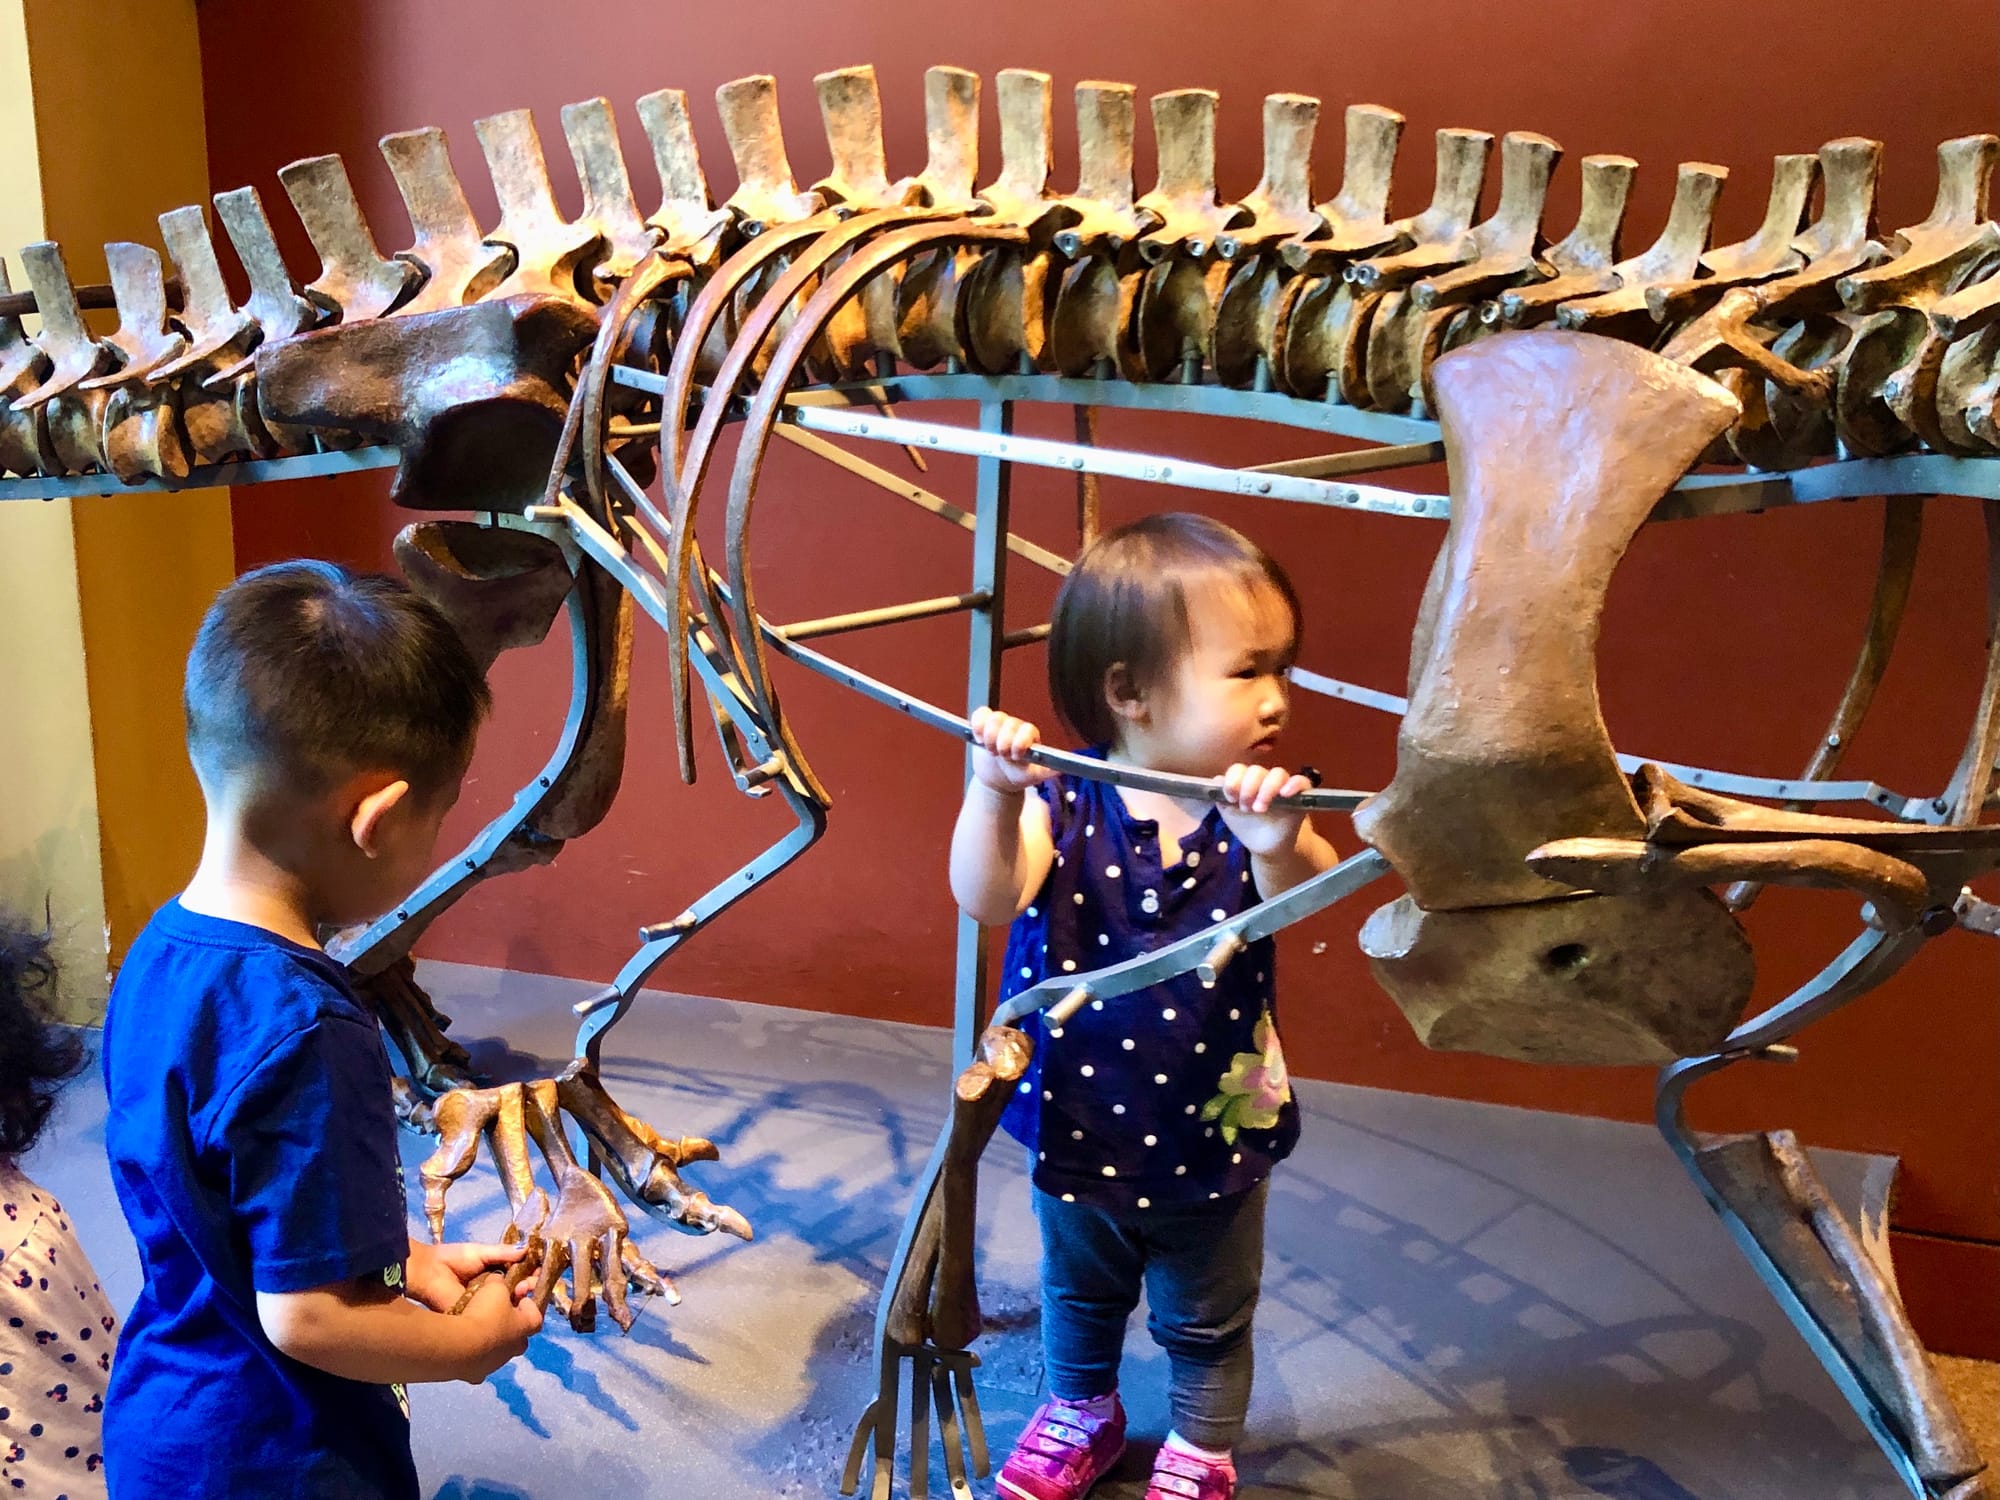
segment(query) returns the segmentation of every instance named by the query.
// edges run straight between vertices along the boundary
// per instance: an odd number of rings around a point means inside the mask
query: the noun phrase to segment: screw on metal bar
[[[1247,945],[1239,931],[1232,929],[1224,932],[1218,937],[1206,955],[1196,967],[1195,974],[1204,988],[1212,988],[1217,982],[1221,973],[1228,963],[1243,951]]]
[[[1088,985],[1079,985],[1073,989],[1060,1001],[1048,1009],[1045,1015],[1045,1026],[1055,1030],[1065,1025],[1088,1003],[1093,999],[1093,993]]]
[[[699,925],[699,918],[691,911],[685,911],[670,922],[640,926],[639,937],[642,943],[650,944],[692,931]]]
[[[786,768],[787,762],[783,752],[774,754],[759,765],[736,775],[735,782],[740,790],[748,791],[762,786],[782,774]]]

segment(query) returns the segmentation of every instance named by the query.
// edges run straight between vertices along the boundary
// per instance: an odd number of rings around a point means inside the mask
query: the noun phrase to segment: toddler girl
[[[975,767],[953,835],[950,881],[959,906],[981,924],[1011,923],[1002,998],[1056,975],[1094,970],[1159,948],[1230,917],[1334,864],[1335,852],[1302,814],[1273,804],[1308,789],[1308,778],[1262,767],[1287,719],[1287,672],[1297,649],[1301,612],[1292,585],[1272,558],[1232,529],[1200,516],[1168,513],[1107,533],[1083,553],[1055,602],[1049,645],[1050,690],[1062,719],[1107,762],[1221,781],[1225,800],[1218,806],[1053,773],[1028,761],[1036,726],[986,709],[974,714]],[[1147,1500],[1227,1500],[1236,1485],[1231,1453],[1242,1432],[1251,1381],[1250,1327],[1261,1278],[1267,1174],[1292,1149],[1299,1128],[1273,1018],[1273,943],[1251,943],[1206,988],[1192,973],[1122,997],[1094,1000],[1059,1029],[1029,1018],[1035,1058],[1002,1123],[1033,1155],[1034,1202],[1043,1242],[1042,1329],[1051,1400],[1037,1412],[999,1475],[1000,1492],[1017,1500],[1075,1500],[1114,1466],[1124,1449],[1125,1417],[1115,1387],[1127,1319],[1146,1289],[1152,1336],[1169,1354],[1172,1427],[1154,1468]]]

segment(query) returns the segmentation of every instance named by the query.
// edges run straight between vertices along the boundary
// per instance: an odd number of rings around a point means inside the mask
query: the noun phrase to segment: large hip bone
[[[1614,567],[1658,500],[1737,413],[1736,401],[1711,380],[1631,346],[1557,331],[1532,331],[1479,342],[1440,360],[1434,375],[1440,420],[1452,463],[1452,518],[1413,640],[1411,705],[1399,735],[1397,774],[1356,816],[1357,831],[1392,860],[1410,893],[1372,918],[1362,937],[1380,980],[1430,1044],[1543,1061],[1649,1064],[1721,1040],[1747,1001],[1752,969],[1740,928],[1716,900],[1696,889],[1666,899],[1588,896],[1534,873],[1526,856],[1553,837],[1643,838],[1645,822],[1614,756],[1595,694],[1595,656],[1601,612]]]
[[[330,428],[401,446],[403,456],[391,490],[397,504],[420,509],[519,509],[542,495],[567,410],[570,367],[597,332],[594,317],[578,303],[551,297],[523,296],[316,330],[258,350],[256,368],[263,415],[271,423]]]

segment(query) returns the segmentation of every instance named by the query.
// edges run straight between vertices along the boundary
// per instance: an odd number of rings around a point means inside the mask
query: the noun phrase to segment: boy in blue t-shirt
[[[185,687],[189,750],[208,810],[205,844],[195,876],[136,939],[111,995],[102,1053],[110,1107],[105,1136],[119,1200],[139,1246],[145,1285],[124,1326],[107,1395],[103,1445],[112,1500],[176,1496],[417,1497],[404,1381],[479,1380],[522,1352],[542,1321],[535,1304],[490,1277],[458,1317],[447,1315],[477,1272],[520,1257],[521,1247],[428,1244],[409,1237],[387,1063],[375,1022],[317,936],[393,908],[427,873],[442,820],[455,801],[489,697],[478,667],[444,616],[398,581],[302,561],[259,569],[224,590],[206,615],[190,656]]]

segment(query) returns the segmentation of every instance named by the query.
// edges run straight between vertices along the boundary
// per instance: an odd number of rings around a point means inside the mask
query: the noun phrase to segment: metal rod
[[[1439,425],[1423,418],[1369,411],[1338,403],[1302,400],[1281,393],[1240,390],[1207,383],[1139,383],[1037,374],[993,376],[963,373],[933,375],[897,374],[865,382],[842,383],[788,393],[787,404],[829,407],[854,406],[879,410],[883,403],[1008,400],[1015,402],[1201,414],[1241,419],[1388,444],[1437,441]],[[667,384],[663,376],[619,365],[611,370],[614,382],[658,394]]]
[[[986,599],[971,617],[968,645],[967,714],[998,704],[1003,671],[1005,597],[1013,467],[995,453],[981,456],[976,466],[972,589]],[[987,947],[982,926],[962,911],[956,921],[957,958],[954,1013],[953,1067],[969,1066],[975,1055],[986,1007]],[[991,401],[980,404],[978,434],[989,441],[1004,442],[1013,435],[1014,411],[1010,402]],[[974,772],[969,744],[963,759],[963,778],[968,784]]]
[[[114,287],[109,284],[88,284],[73,288],[80,311],[116,310]],[[39,313],[38,305],[34,291],[19,291],[0,296],[0,318],[16,318]],[[178,277],[168,277],[165,282],[166,305],[170,311],[180,312],[184,307],[184,290]]]
[[[1646,764],[1656,764],[1681,781],[1726,795],[1807,802],[1855,801],[1881,807],[1903,821],[1941,824],[1947,811],[1934,799],[1907,796],[1868,780],[1827,781],[1761,777],[1681,764],[1643,755],[1618,754],[1618,764],[1629,774]],[[1294,667],[1288,675],[1292,684],[1304,690],[1399,716],[1408,711],[1407,698]]]
[[[800,644],[778,637],[766,627],[766,635],[775,651],[793,661],[921,722],[962,739],[970,738],[967,720]],[[1158,793],[1187,801],[1213,803],[1222,801],[1220,783],[1111,763],[1039,744],[1028,752],[1031,762],[1086,779]],[[1311,812],[1350,812],[1374,793],[1347,789],[1313,789],[1277,803]]]
[[[1234,917],[1194,933],[1170,945],[1091,972],[1056,975],[1014,995],[994,1015],[994,1024],[1013,1024],[1033,1012],[1053,1009],[1073,1000],[1108,999],[1139,991],[1196,968],[1223,937],[1232,934],[1245,943],[1260,940],[1350,895],[1391,870],[1386,857],[1368,847],[1336,865]]]
[[[1310,692],[1400,716],[1408,711],[1408,698],[1360,686],[1294,666],[1288,674],[1289,681],[1295,686]]]
[[[0,480],[0,500],[43,500],[120,494],[194,491],[208,488],[346,473],[392,466],[400,461],[400,450],[392,446],[374,446],[194,468],[184,480],[126,484],[110,473]]]
[[[795,427],[780,424],[774,430],[776,435],[817,456],[970,532],[977,526],[973,514],[931,492],[820,437]],[[1006,542],[1009,552],[1058,575],[1066,575],[1072,566],[1069,560],[1009,532]]]
[[[983,608],[989,601],[989,596],[982,591],[963,593],[813,619],[771,628],[788,639],[801,640],[847,633],[882,625],[938,616]]]
[[[1277,474],[1309,478],[1330,478],[1352,473],[1366,473],[1445,461],[1446,455],[1442,441],[1382,446],[1249,466],[1247,472]]]
[[[787,407],[784,421],[810,430],[997,459],[1038,467],[1102,474],[1217,493],[1259,496],[1373,512],[1443,519],[1448,513],[1449,499],[1372,486],[1333,484],[1318,480],[1255,472],[1084,444],[972,431],[963,427],[796,405]]]

